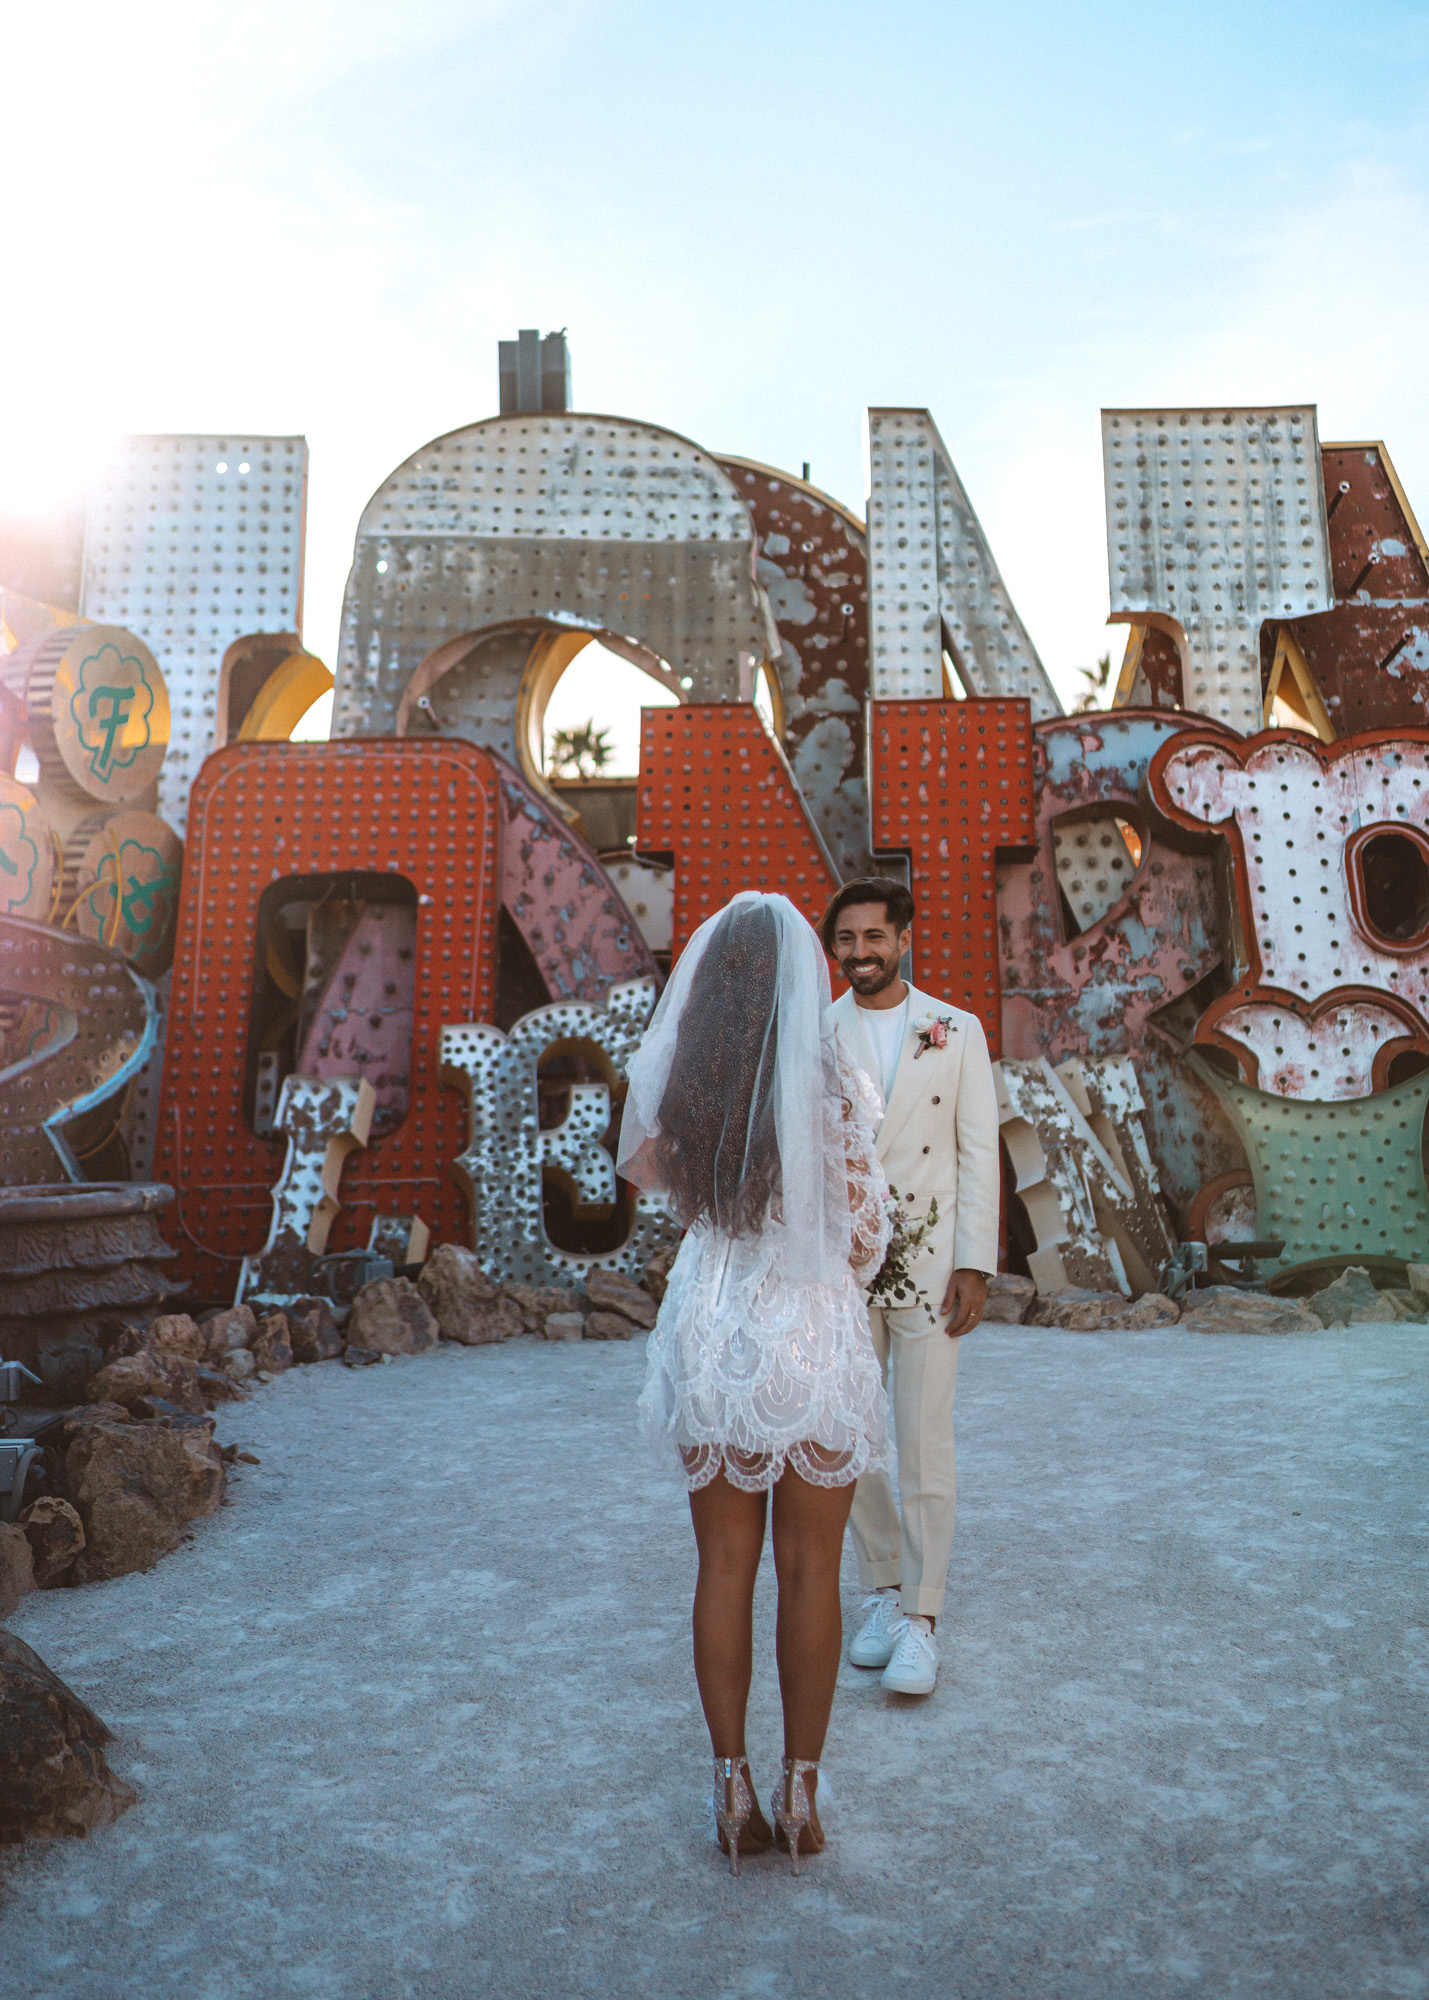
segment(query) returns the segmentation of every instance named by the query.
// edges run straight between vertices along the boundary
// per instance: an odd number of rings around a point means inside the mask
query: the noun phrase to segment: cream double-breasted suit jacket
[[[960,1340],[948,1338],[939,1309],[954,1268],[996,1271],[999,1233],[1000,1163],[996,1094],[985,1036],[978,1018],[914,988],[910,993],[904,1040],[892,1090],[877,1135],[877,1153],[906,1214],[922,1218],[936,1197],[939,1220],[908,1266],[936,1319],[921,1304],[869,1311],[873,1346],[890,1389],[897,1443],[900,1516],[886,1473],[866,1474],[857,1481],[850,1520],[864,1589],[900,1588],[902,1612],[937,1618],[943,1607],[955,1528],[956,1488],[953,1407]],[[832,1017],[848,1056],[877,1084],[878,1072],[857,1004],[851,992],[832,1005]],[[947,1022],[946,1046],[918,1051],[920,1029],[936,1018]]]
[[[997,1101],[984,1031],[977,1017],[911,987],[904,1040],[893,1088],[877,1133],[877,1154],[906,1214],[916,1219],[925,1215],[936,1197],[939,1219],[912,1271],[936,1313],[954,1269],[967,1268],[991,1274],[998,1268],[1000,1171]],[[878,1087],[879,1073],[854,995],[849,991],[831,1006],[831,1016],[847,1053]],[[947,1046],[918,1051],[919,1029],[935,1018],[948,1022]]]

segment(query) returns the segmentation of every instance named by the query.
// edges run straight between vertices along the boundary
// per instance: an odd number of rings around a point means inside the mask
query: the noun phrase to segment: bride
[[[811,927],[784,896],[744,892],[696,931],[675,969],[632,1066],[620,1146],[620,1173],[662,1196],[687,1229],[650,1342],[639,1418],[647,1435],[677,1456],[687,1481],[699,1559],[693,1615],[695,1670],[715,1757],[715,1818],[731,1866],[777,1841],[794,1863],[825,1845],[816,1809],[817,1770],[832,1705],[841,1649],[840,1556],[856,1478],[887,1459],[886,1404],[859,1282],[872,1282],[888,1245],[887,1186],[875,1156],[868,1080],[849,1067],[825,1018],[830,996],[827,964]],[[778,1606],[776,1649],[784,1718],[783,1778],[771,1797],[775,1833],[760,1811],[746,1757],[745,1716],[752,1669],[752,1599],[771,1495]]]

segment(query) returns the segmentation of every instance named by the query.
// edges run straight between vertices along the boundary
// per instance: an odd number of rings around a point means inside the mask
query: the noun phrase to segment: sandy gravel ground
[[[729,1880],[706,1827],[706,1748],[687,1647],[692,1545],[682,1494],[650,1467],[632,1431],[643,1344],[571,1347],[524,1341],[362,1370],[299,1369],[224,1418],[221,1433],[258,1451],[223,1510],[152,1574],[26,1599],[13,1624],[117,1729],[116,1766],[143,1789],[139,1807],[92,1841],[33,1845],[0,1861],[0,1992],[22,2000],[458,2000],[458,1996],[660,1995],[719,2000],[927,1993],[938,2000],[1267,1995],[1272,1999],[1428,1995],[1424,1453],[1429,1327],[1268,1339],[985,1330],[966,1345],[959,1386],[962,1509],[940,1688],[927,1703],[885,1698],[875,1676],[844,1668],[827,1757],[829,1851],[797,1882],[772,1858]],[[767,1573],[750,1747],[762,1790],[773,1781],[778,1737]]]

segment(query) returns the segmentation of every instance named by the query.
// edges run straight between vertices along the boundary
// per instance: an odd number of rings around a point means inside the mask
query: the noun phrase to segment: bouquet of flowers
[[[931,1198],[927,1214],[916,1222],[900,1208],[897,1188],[891,1187],[886,1207],[891,1227],[889,1244],[882,1264],[867,1293],[869,1304],[887,1308],[921,1305],[932,1323],[937,1324],[937,1314],[924,1289],[918,1285],[909,1268],[911,1259],[937,1225],[939,1214],[936,1197]]]

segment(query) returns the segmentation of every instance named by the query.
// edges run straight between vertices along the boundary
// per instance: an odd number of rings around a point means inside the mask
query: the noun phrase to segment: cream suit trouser
[[[887,1474],[870,1473],[857,1480],[850,1521],[864,1590],[899,1586],[903,1614],[936,1617],[942,1610],[954,1536],[956,1499],[953,1407],[960,1340],[948,1338],[942,1319],[931,1329],[922,1308],[869,1308],[873,1342],[890,1395],[897,1448],[901,1525]]]

